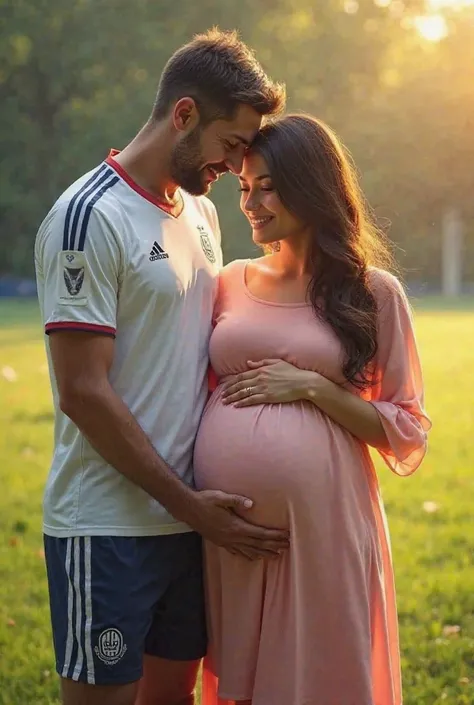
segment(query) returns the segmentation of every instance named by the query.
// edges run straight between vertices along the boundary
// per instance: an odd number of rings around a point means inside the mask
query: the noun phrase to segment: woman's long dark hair
[[[265,159],[274,187],[286,209],[311,227],[314,234],[310,256],[312,269],[308,295],[316,313],[332,327],[342,344],[345,354],[343,373],[347,381],[360,388],[367,387],[371,381],[369,365],[377,353],[377,304],[368,282],[369,266],[392,269],[393,260],[384,235],[377,227],[360,188],[352,159],[331,129],[319,120],[307,115],[289,115],[264,125],[251,147]]]

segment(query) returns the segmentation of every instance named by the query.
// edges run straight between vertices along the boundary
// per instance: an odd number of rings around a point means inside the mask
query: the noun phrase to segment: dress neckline
[[[247,286],[246,277],[247,264],[252,260],[250,258],[244,261],[244,265],[242,268],[242,283],[244,291],[247,297],[256,302],[261,304],[274,307],[293,308],[301,308],[311,306],[311,304],[307,302],[283,302],[271,301],[264,299],[258,297],[252,293]]]

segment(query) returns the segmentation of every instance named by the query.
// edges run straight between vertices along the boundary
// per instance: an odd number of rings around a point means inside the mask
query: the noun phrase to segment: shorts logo
[[[198,230],[200,234],[201,245],[204,252],[208,260],[212,263],[216,263],[216,257],[212,247],[211,241],[209,236],[205,230],[203,226],[197,226]]]
[[[123,634],[117,629],[113,628],[109,628],[101,632],[98,640],[98,644],[94,649],[97,657],[107,665],[112,666],[118,663],[122,658],[127,650],[127,646],[124,643]]]

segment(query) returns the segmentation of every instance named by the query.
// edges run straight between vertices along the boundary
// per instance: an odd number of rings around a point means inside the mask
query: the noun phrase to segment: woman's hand
[[[224,384],[222,397],[224,404],[232,404],[236,407],[241,407],[260,404],[271,404],[292,402],[301,399],[307,398],[307,390],[310,383],[310,377],[314,377],[318,373],[302,370],[287,362],[280,359],[265,359],[258,362],[248,361],[249,370],[232,377]]]
[[[302,370],[287,362],[280,359],[266,359],[259,362],[248,362],[249,370],[231,378],[223,385],[223,403],[241,407],[262,404],[272,404],[290,402],[302,399],[312,403],[333,420],[363,442],[378,448],[385,448],[389,445],[384,427],[377,411],[372,404],[316,372]]]

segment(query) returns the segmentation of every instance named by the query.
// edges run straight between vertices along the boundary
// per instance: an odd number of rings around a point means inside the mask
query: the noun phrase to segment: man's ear
[[[182,97],[175,105],[172,112],[173,124],[176,130],[189,132],[196,128],[200,118],[197,106],[193,98],[189,97]]]

